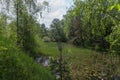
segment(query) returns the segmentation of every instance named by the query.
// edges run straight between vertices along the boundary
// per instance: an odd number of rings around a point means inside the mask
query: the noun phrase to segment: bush
[[[110,44],[110,49],[112,53],[118,53],[120,56],[120,25],[119,23],[117,27],[116,25],[113,29],[113,31],[108,37],[107,35],[106,39]]]
[[[53,77],[48,70],[47,70],[33,61],[32,58],[31,58],[26,55],[22,53],[19,53],[15,51],[14,53],[0,53],[0,80],[54,80]]]
[[[44,38],[43,36],[43,41],[46,42],[50,42],[51,41],[49,37],[45,36]]]
[[[1,38],[0,41],[0,80],[54,80],[54,77],[51,75],[49,70],[34,62],[33,58],[30,57],[26,54],[20,50],[14,45],[12,44],[14,43],[10,42],[11,41],[4,38]]]

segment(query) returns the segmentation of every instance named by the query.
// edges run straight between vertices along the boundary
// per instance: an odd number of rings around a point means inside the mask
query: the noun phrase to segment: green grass
[[[63,59],[67,62],[70,69],[70,74],[73,80],[94,80],[90,78],[93,77],[99,77],[100,80],[103,76],[103,73],[105,73],[107,77],[109,77],[113,76],[117,74],[120,75],[120,67],[119,69],[120,63],[120,57],[114,54],[115,55],[107,54],[105,55],[95,51],[83,48],[77,47],[74,46],[69,44],[63,43],[62,42],[63,49],[62,53],[63,55]],[[31,78],[28,80],[53,80],[53,76],[50,73],[50,71],[43,67],[35,63],[34,60],[27,55],[23,52],[18,49],[12,41],[13,40],[8,40],[5,38],[1,38],[0,41],[0,64],[2,64],[2,66],[6,68],[8,72],[4,71],[4,70],[1,66],[0,69],[0,73],[2,74],[0,77],[3,78],[4,78],[4,76],[7,76],[5,80],[9,80],[7,78],[11,77],[15,77],[15,75],[13,76],[11,70],[15,71],[16,76],[22,75],[23,76],[23,80],[27,77],[27,78]],[[38,39],[37,38],[38,47],[36,48],[36,52],[38,52],[48,56],[52,56],[54,58],[59,57],[59,52],[57,48],[57,44],[54,42],[44,42]],[[3,57],[6,60],[2,60]],[[113,80],[114,79],[107,79],[109,80]],[[15,66],[11,65],[14,64]],[[16,69],[13,68],[15,67]],[[9,75],[10,73],[11,75]],[[22,72],[19,72],[20,71]],[[32,77],[33,76],[35,77]],[[21,80],[21,77],[20,78]]]
[[[120,64],[120,60],[119,62],[120,57],[116,55],[106,54],[106,55],[99,52],[98,52],[91,50],[78,47],[73,46],[73,45],[62,43],[63,49],[63,53],[62,51],[63,57],[67,62],[69,67],[71,71],[71,75],[73,79],[74,80],[78,79],[79,80],[91,80],[91,76],[92,75],[92,77],[97,76],[100,80],[103,76],[102,72],[106,73],[106,76],[110,78],[108,79],[111,80],[110,77],[116,74],[119,74],[120,76],[120,70],[119,68]],[[41,50],[43,54],[54,57],[58,57],[59,55],[59,51],[58,51],[56,43],[52,42],[41,42],[41,45],[40,50]],[[93,74],[90,73],[94,72],[94,74]]]
[[[30,57],[24,52],[15,45],[15,41],[14,43],[13,41],[8,39],[9,38],[0,37],[0,80],[54,80],[54,76],[51,73],[49,69],[42,66],[43,65],[38,64],[34,61],[32,57]]]
[[[59,55],[59,52],[57,48],[56,43],[50,43],[52,42],[48,43],[44,43],[44,41],[41,45],[43,46],[40,47],[40,51],[46,55],[53,56],[55,57]]]
[[[62,51],[63,55],[83,55],[81,54],[86,55],[91,55],[97,53],[98,52],[94,51],[91,50],[78,47],[76,47],[72,45],[64,43],[62,43],[63,53]],[[56,57],[59,56],[59,52],[57,46],[58,45],[54,42],[40,42],[41,47],[40,45],[40,51],[44,54],[50,56]],[[93,54],[91,54],[91,53],[92,53]]]

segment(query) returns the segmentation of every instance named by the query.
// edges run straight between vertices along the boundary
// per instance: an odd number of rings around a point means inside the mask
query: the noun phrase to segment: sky
[[[64,14],[66,14],[67,10],[73,5],[73,0],[46,0],[45,1],[49,2],[50,9],[49,12],[47,12],[43,11],[43,17],[41,18],[39,18],[39,22],[41,23],[45,23],[46,27],[49,27],[51,23],[54,18],[57,18],[61,20],[62,19]],[[40,1],[44,1],[44,0],[40,0]]]
[[[45,11],[43,11],[42,15],[43,15],[42,19],[39,14],[38,19],[38,20],[40,24],[45,23],[46,27],[50,27],[50,25],[53,19],[56,18],[60,19],[60,21],[63,17],[63,15],[65,15],[67,11],[73,4],[73,0],[38,0],[38,2],[42,3],[43,1],[47,1],[49,4],[49,10],[50,8],[49,12]],[[1,6],[3,5],[0,5],[0,12],[1,10]]]

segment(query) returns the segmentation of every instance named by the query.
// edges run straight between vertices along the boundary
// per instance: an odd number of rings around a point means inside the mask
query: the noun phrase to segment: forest
[[[38,2],[42,0],[0,0],[0,80],[120,80],[120,0],[73,0],[73,5],[67,9],[66,15],[64,14],[62,19],[56,18],[53,19],[49,27],[46,26],[47,23],[42,23],[37,19],[42,19],[44,16],[44,11],[50,14],[51,10],[51,6],[49,4],[50,1],[44,0],[40,3]]]

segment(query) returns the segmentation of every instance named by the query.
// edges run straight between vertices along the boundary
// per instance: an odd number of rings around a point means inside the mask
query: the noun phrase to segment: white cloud
[[[68,7],[72,6],[69,4],[72,0],[67,1],[69,0],[45,0],[48,1],[49,3],[50,9],[51,9],[49,13],[45,13],[44,11],[43,16],[45,18],[40,19],[40,23],[45,23],[48,28],[54,18],[57,18],[61,20],[62,19],[64,14],[66,14],[67,8]],[[43,1],[44,1],[44,0],[40,0]]]
[[[50,1],[50,6],[57,7],[61,7],[66,5],[65,0],[50,0],[51,2]]]
[[[65,10],[63,9],[59,9],[53,12],[49,13],[48,17],[53,18],[57,18],[62,19],[63,14],[65,14]]]

